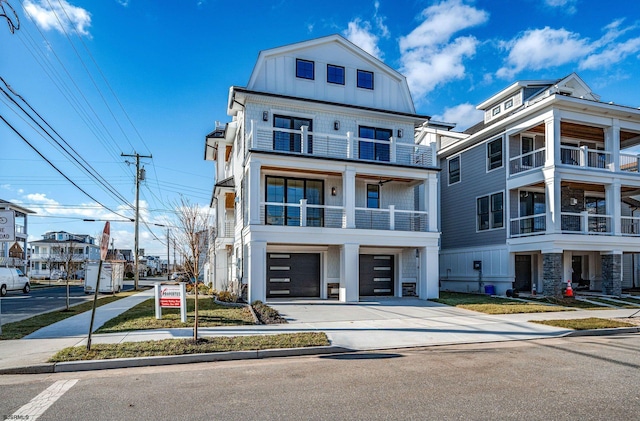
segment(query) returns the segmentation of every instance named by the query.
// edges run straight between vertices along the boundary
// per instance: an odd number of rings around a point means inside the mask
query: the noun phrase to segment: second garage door
[[[366,296],[393,295],[394,287],[394,256],[390,255],[360,255],[359,262],[359,296]]]
[[[268,253],[267,260],[267,298],[284,297],[312,297],[316,298],[320,296],[320,254],[316,253]]]

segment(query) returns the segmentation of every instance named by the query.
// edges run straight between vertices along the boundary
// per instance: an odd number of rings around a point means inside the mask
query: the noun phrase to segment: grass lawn
[[[127,342],[116,344],[93,344],[91,351],[87,351],[85,346],[65,348],[52,357],[48,362],[55,362],[121,358],[176,355],[247,350],[258,350],[284,348],[296,348],[318,346],[326,346],[330,344],[325,334],[321,332],[311,332],[307,333],[300,333],[269,335],[201,338],[196,342],[191,339],[175,339],[156,341],[134,342]]]
[[[542,304],[524,302],[517,300],[507,299],[492,297],[487,295],[452,292],[440,292],[440,299],[432,300],[440,303],[489,314],[537,313],[544,312],[566,311],[571,309]]]
[[[575,299],[576,298],[569,298],[565,297],[561,298],[549,297],[541,297],[539,298],[529,298],[529,300],[561,306],[574,308],[578,308],[584,310],[602,310],[613,309],[610,307],[591,303]],[[592,298],[584,297],[590,299]]]
[[[187,298],[187,323],[180,323],[180,309],[162,309],[162,320],[155,319],[155,308],[154,299],[150,298],[104,324],[96,333],[109,333],[136,330],[188,327],[193,326],[195,298]],[[198,318],[200,327],[209,327],[235,325],[247,325],[254,324],[253,316],[247,307],[228,307],[214,303],[211,297],[199,298]]]
[[[585,319],[570,319],[548,320],[539,320],[541,321],[531,320],[530,322],[552,326],[576,330],[600,329],[609,328],[630,327],[634,327],[635,325],[630,323],[607,319],[597,318],[587,318]]]
[[[19,339],[44,327],[65,319],[91,310],[93,305],[93,300],[76,305],[71,306],[69,311],[61,310],[51,312],[39,315],[23,320],[2,325],[2,335],[0,335],[0,340],[13,339]],[[134,291],[129,291],[107,296],[99,298],[96,305],[98,307],[137,293]]]
[[[619,302],[610,300],[606,298],[596,297],[586,297],[591,301],[593,301],[597,303],[601,303],[606,304],[613,305],[619,308],[631,309],[635,308],[639,308],[638,305],[627,304],[623,304]],[[617,299],[616,300],[622,301],[624,300]]]

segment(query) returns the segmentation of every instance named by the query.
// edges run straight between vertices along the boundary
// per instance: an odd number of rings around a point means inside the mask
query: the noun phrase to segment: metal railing
[[[585,146],[578,147],[562,145],[560,149],[560,158],[562,164],[576,166],[601,169],[610,169],[610,165],[612,161],[612,153],[607,151],[590,149]]]
[[[612,234],[612,215],[598,215],[590,214],[586,211],[578,213],[566,212],[561,212],[561,228],[562,232],[588,234]]]
[[[544,234],[546,231],[546,214],[539,214],[537,215],[526,216],[510,219],[510,233],[511,237],[517,237]]]
[[[534,151],[519,155],[510,159],[510,174],[515,174],[544,166],[545,158],[545,148],[541,148]]]
[[[625,236],[640,236],[640,217],[636,217],[622,216],[621,219],[621,234]]]

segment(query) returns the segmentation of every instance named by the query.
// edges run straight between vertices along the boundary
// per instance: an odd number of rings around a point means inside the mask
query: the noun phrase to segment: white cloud
[[[475,106],[469,103],[464,103],[451,107],[447,107],[442,115],[436,115],[432,116],[433,120],[452,123],[456,123],[456,130],[463,130],[483,120],[483,111],[477,110]]]
[[[51,2],[44,0],[37,1],[25,0],[23,6],[27,13],[34,21],[38,26],[44,30],[56,30],[60,32],[69,32],[74,28],[82,35],[89,36],[88,28],[91,24],[91,16],[89,12],[82,8],[71,5],[65,0],[60,0]]]
[[[406,36],[400,38],[399,42],[401,54],[401,72],[406,75],[409,86],[415,98],[419,100],[440,84],[453,80],[463,78],[467,72],[462,60],[474,56],[478,42],[474,36],[465,36],[450,40],[455,33],[484,23],[488,20],[489,16],[487,12],[468,5],[459,0],[446,0],[438,4],[428,7],[421,13],[422,23]]]
[[[358,17],[352,21],[348,23],[348,28],[344,32],[344,36],[353,43],[375,57],[382,59],[382,53],[378,46],[379,37],[372,32],[371,24],[367,21],[361,21]]]
[[[604,50],[601,52],[590,55],[580,63],[580,69],[596,69],[610,66],[621,61],[629,55],[637,53],[640,49],[640,38],[633,38]]]
[[[592,48],[587,39],[580,38],[579,34],[562,29],[554,29],[546,27],[541,29],[527,30],[521,36],[503,44],[506,49],[510,50],[504,66],[497,71],[497,76],[503,78],[511,78],[516,74],[524,69],[535,70],[562,65],[579,59],[589,53]]]
[[[116,0],[118,3],[124,7],[128,7],[129,4],[129,0]],[[196,4],[199,6],[204,2],[200,1]]]
[[[573,14],[577,12],[576,4],[578,0],[545,0],[545,3],[549,6],[555,8],[562,8],[566,13]]]

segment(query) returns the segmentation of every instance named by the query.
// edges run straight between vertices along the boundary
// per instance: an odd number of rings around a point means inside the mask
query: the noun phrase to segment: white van
[[[9,290],[22,290],[25,294],[30,292],[30,286],[29,279],[20,269],[8,267],[0,267],[0,296],[4,297]]]

